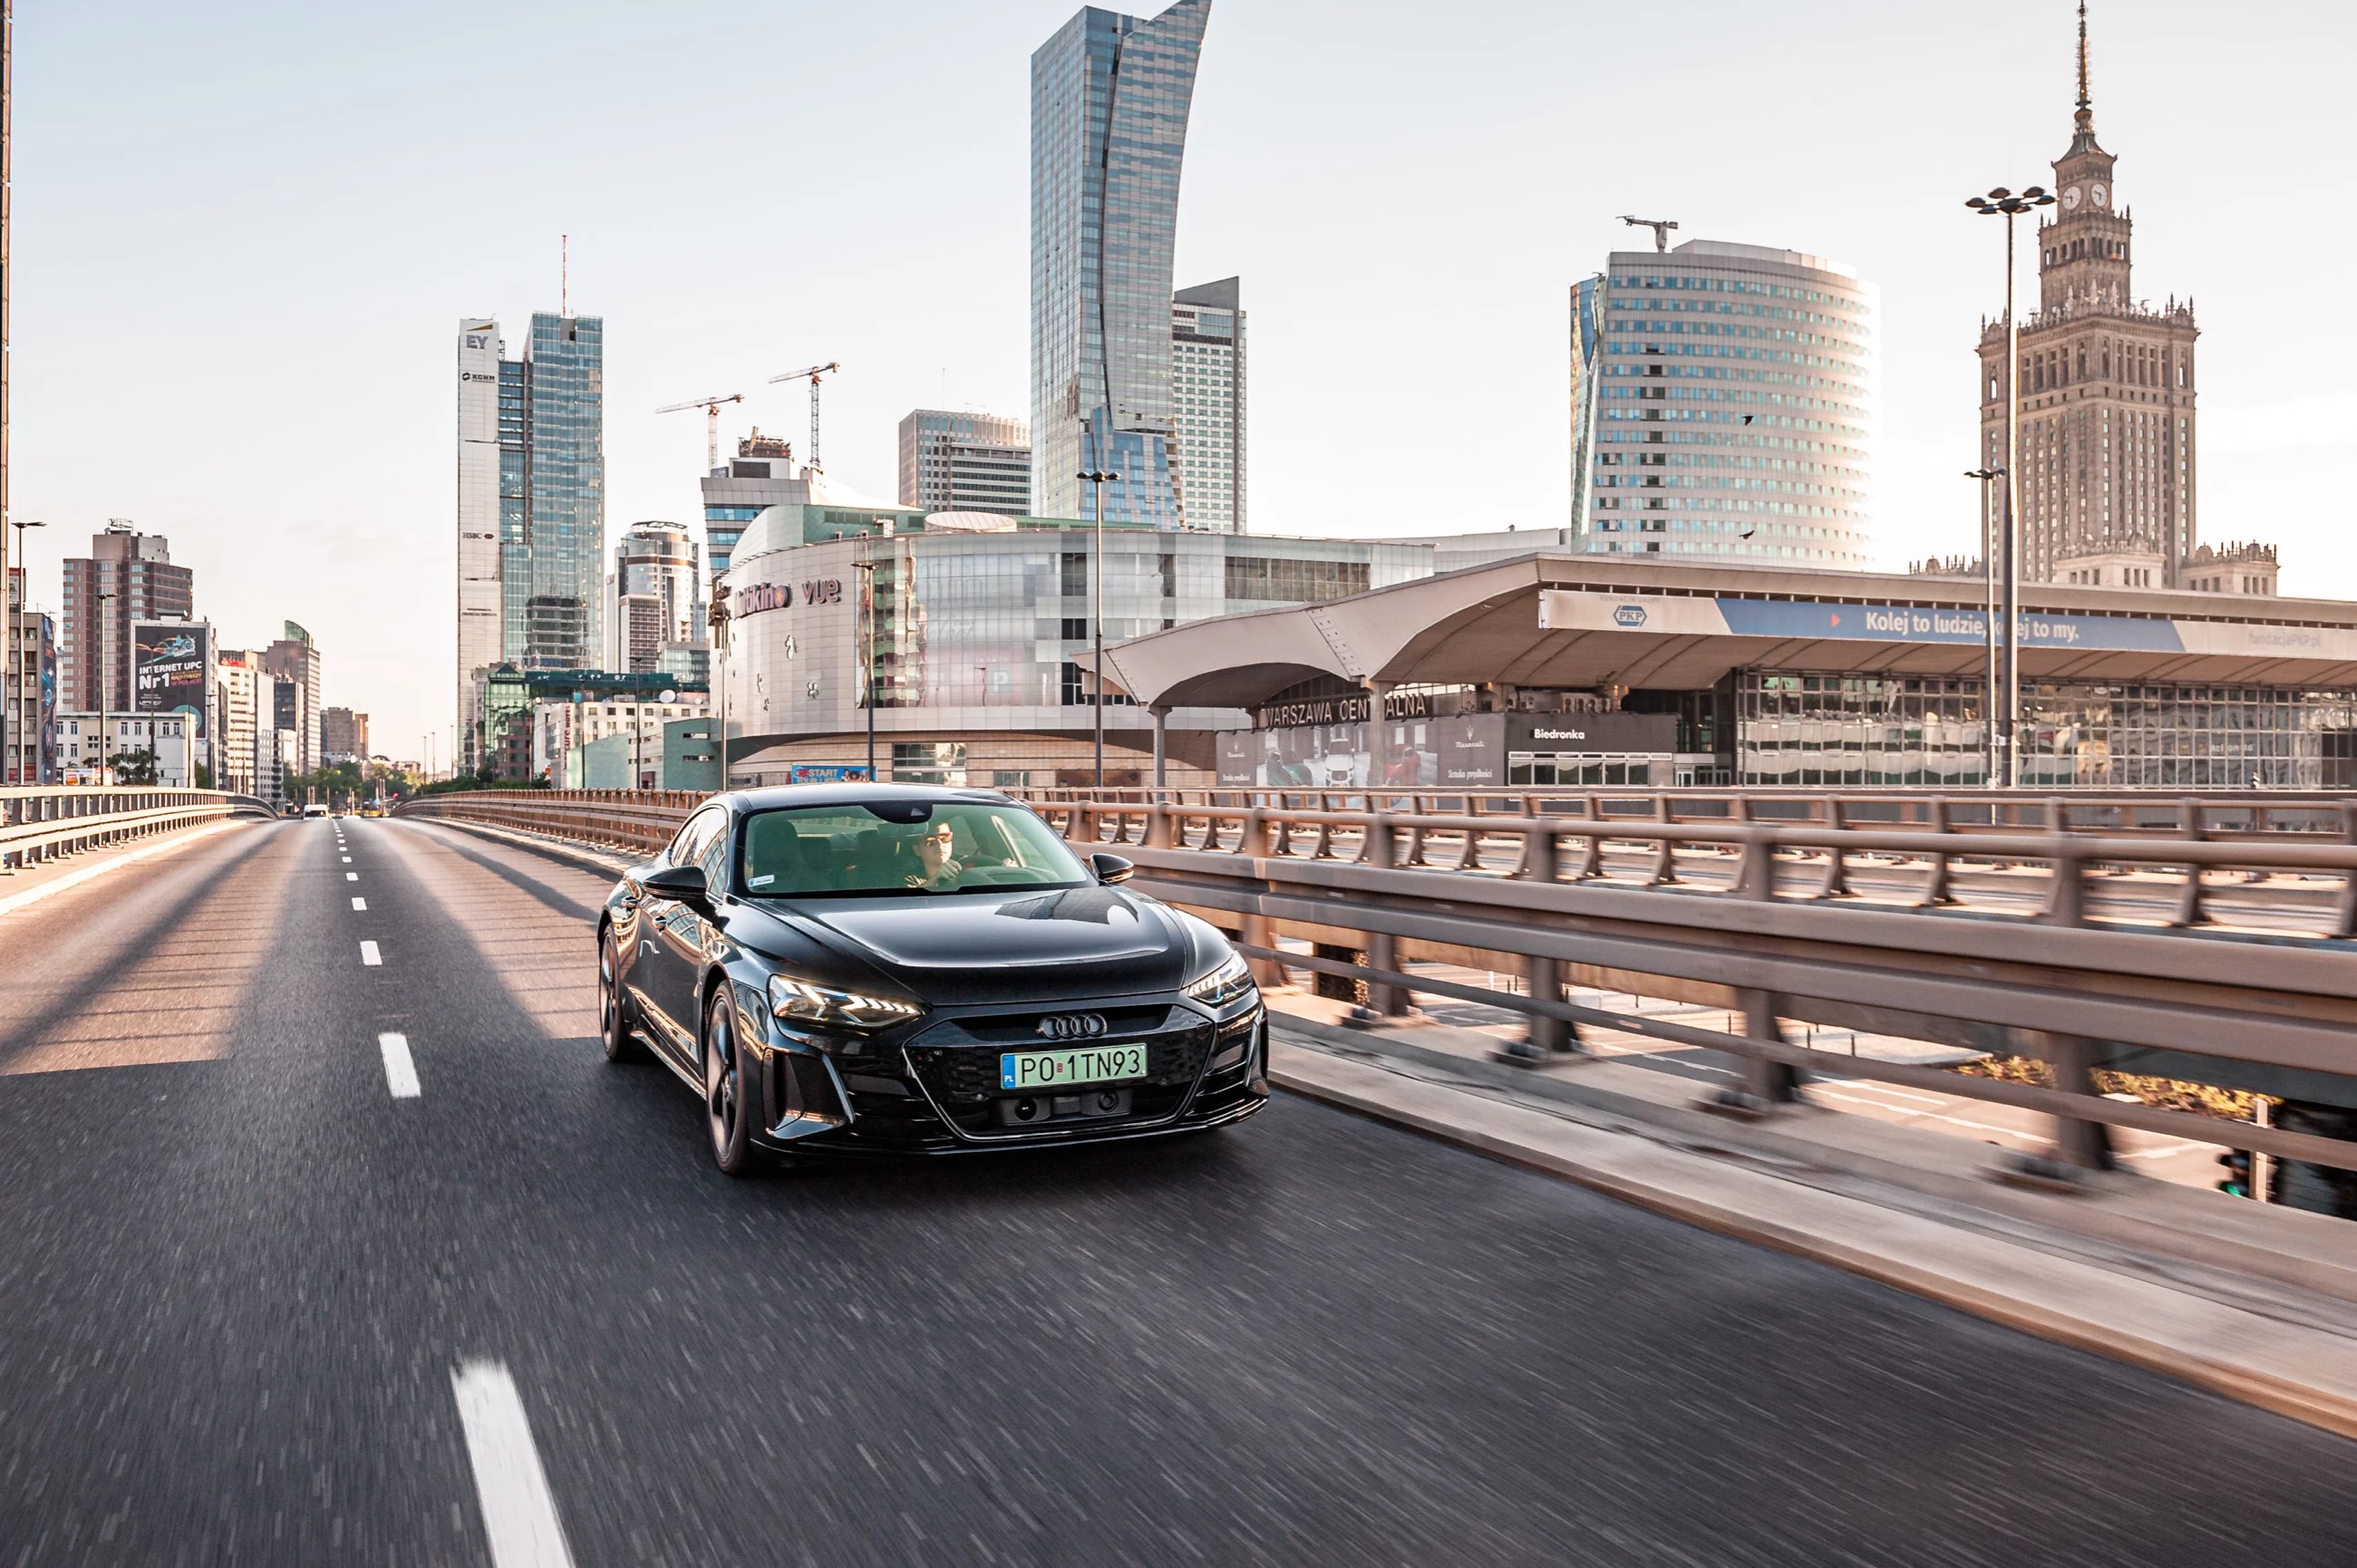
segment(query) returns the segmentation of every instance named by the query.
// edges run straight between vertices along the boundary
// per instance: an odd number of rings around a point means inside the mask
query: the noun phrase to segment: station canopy
[[[1148,707],[1257,707],[1306,683],[1334,681],[1373,689],[1503,683],[1536,689],[1707,689],[1734,670],[1978,679],[1984,669],[1987,618],[1981,578],[1684,564],[1652,558],[1536,553],[1315,604],[1220,617],[1126,640],[1105,650],[1107,684]],[[2237,684],[2325,689],[2357,689],[2357,603],[2043,584],[2022,586],[2021,665],[2025,681]]]

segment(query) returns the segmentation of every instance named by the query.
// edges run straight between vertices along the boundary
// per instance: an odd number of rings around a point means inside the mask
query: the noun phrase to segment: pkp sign
[[[1620,627],[1631,629],[1643,627],[1647,618],[1646,609],[1643,606],[1631,604],[1618,606],[1613,612],[1613,620]]]

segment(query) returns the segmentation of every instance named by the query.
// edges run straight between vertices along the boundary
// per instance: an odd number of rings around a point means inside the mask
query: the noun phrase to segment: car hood
[[[929,1000],[945,1003],[1030,996],[1079,997],[1172,988],[1184,982],[1191,944],[1177,919],[1157,902],[1116,887],[1092,886],[1046,891],[1020,889],[946,897],[797,902],[777,912],[826,945],[895,977]]]

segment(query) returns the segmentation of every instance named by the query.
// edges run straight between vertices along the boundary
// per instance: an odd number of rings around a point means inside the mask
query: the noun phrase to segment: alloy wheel
[[[737,1060],[730,1034],[727,1007],[724,1002],[711,1008],[704,1055],[705,1094],[709,1127],[716,1155],[726,1163],[738,1143],[738,1121],[742,1112]]]

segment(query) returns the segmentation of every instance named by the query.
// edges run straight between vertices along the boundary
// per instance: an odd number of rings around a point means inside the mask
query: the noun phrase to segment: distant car
[[[331,814],[328,807],[322,804],[313,803],[304,806],[301,814],[305,820],[328,818]]]
[[[731,792],[704,802],[658,858],[621,877],[598,917],[600,1025],[608,1057],[621,1061],[648,1049],[704,1097],[712,1154],[725,1172],[743,1174],[759,1151],[954,1153],[1147,1137],[1220,1127],[1254,1114],[1268,1100],[1266,1013],[1244,961],[1213,926],[1125,887],[1131,863],[1103,852],[1082,861],[1036,813],[996,792],[848,782]]]
[[[372,805],[361,807],[358,812],[359,817],[371,819],[382,818],[385,814],[382,808]]]

